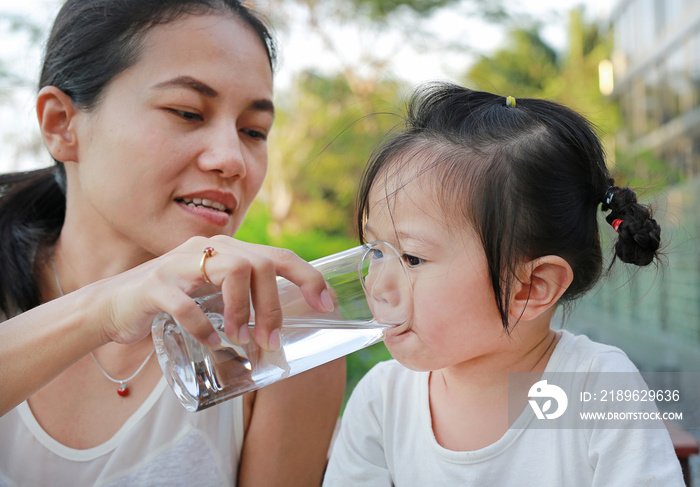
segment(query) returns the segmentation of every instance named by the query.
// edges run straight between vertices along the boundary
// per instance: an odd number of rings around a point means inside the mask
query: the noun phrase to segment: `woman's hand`
[[[319,272],[291,251],[267,246],[242,242],[226,236],[194,237],[170,252],[121,274],[93,284],[104,288],[96,295],[105,297],[98,303],[107,318],[104,322],[104,333],[108,339],[121,343],[134,343],[148,335],[153,318],[160,310],[169,313],[200,342],[211,345],[218,344],[220,338],[202,311],[189,295],[206,284],[205,277],[199,270],[205,248],[211,247],[216,251],[205,260],[204,270],[211,283],[221,289],[224,302],[225,334],[235,343],[243,344],[253,339],[266,351],[280,347],[279,327],[283,321],[275,277],[282,276],[299,286],[308,303],[319,312],[331,311],[333,307],[323,278]],[[250,301],[254,307],[256,324],[253,337],[249,336]]]

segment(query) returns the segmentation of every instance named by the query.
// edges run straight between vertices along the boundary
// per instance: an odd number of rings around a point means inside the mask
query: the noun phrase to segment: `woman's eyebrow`
[[[159,83],[154,86],[155,89],[180,88],[186,88],[197,92],[208,98],[215,98],[219,96],[219,92],[205,83],[190,76],[184,75],[168,80]],[[273,116],[275,112],[274,106],[272,101],[268,99],[258,99],[251,103],[250,108],[255,111],[263,111],[270,112]]]
[[[216,98],[219,94],[215,89],[205,83],[190,76],[181,76],[156,84],[154,88],[158,89],[171,88],[185,88],[193,90],[209,98]]]

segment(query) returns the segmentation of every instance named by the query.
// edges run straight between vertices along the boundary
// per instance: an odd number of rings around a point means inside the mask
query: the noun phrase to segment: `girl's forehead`
[[[368,220],[373,228],[391,227],[410,220],[422,220],[428,225],[445,229],[451,233],[460,234],[466,230],[471,234],[474,230],[473,224],[465,208],[468,198],[469,185],[466,181],[458,182],[446,177],[441,165],[431,157],[416,160],[415,154],[410,160],[400,158],[387,164],[375,176],[368,197]]]
[[[398,204],[411,203],[423,206],[427,203],[437,203],[438,178],[434,167],[421,161],[415,161],[413,157],[409,162],[402,157],[388,163],[378,172],[373,181],[370,193],[370,200],[376,203],[381,203],[393,206]]]
[[[421,215],[428,215],[434,219],[442,220],[442,211],[437,194],[434,178],[427,173],[420,174],[410,170],[405,173],[396,172],[392,174],[378,175],[373,184],[369,196],[369,215],[370,220],[394,221],[401,219],[417,218]]]

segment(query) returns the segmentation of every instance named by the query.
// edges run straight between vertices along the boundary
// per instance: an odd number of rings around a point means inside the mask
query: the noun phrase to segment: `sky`
[[[0,172],[31,169],[51,163],[47,155],[17,157],[15,146],[30,144],[37,134],[36,121],[34,112],[35,82],[38,76],[41,54],[40,46],[32,48],[25,36],[9,35],[4,28],[0,33],[0,57],[28,82],[0,87],[0,91],[12,90],[11,100],[0,100]],[[362,36],[346,27],[334,27],[333,33],[343,51],[343,57],[350,60],[359,58],[362,49],[379,49],[382,45],[390,49],[392,62],[386,69],[385,76],[404,79],[415,85],[425,80],[446,79],[455,81],[458,74],[450,68],[458,65],[463,72],[465,60],[435,52],[429,39],[413,39],[410,48],[389,34],[383,39],[372,38],[363,45]],[[337,57],[330,55],[317,40],[305,34],[302,28],[293,28],[277,34],[281,51],[279,68],[276,74],[277,91],[288,85],[294,73],[309,68],[331,71],[338,68]],[[563,48],[566,41],[566,12],[577,5],[584,5],[589,19],[603,21],[609,16],[611,0],[512,0],[509,4],[515,12],[526,12],[542,19],[546,27],[542,31],[543,37],[554,47]],[[476,18],[466,18],[451,11],[446,11],[431,21],[432,30],[444,39],[465,41],[481,53],[498,48],[503,38],[503,28],[488,24]],[[57,0],[0,0],[0,13],[11,13],[29,17],[47,33],[61,3]]]

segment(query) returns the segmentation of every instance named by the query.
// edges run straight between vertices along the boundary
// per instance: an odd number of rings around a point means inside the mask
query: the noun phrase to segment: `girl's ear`
[[[48,86],[41,89],[37,97],[36,110],[42,137],[52,157],[61,162],[77,162],[78,156],[77,148],[78,144],[75,123],[75,118],[77,111],[70,97],[61,90],[53,86]]]
[[[510,306],[511,319],[528,321],[538,317],[554,306],[562,295],[570,285],[573,279],[573,271],[567,261],[558,256],[548,255],[530,261],[521,266],[521,271],[514,285]]]

